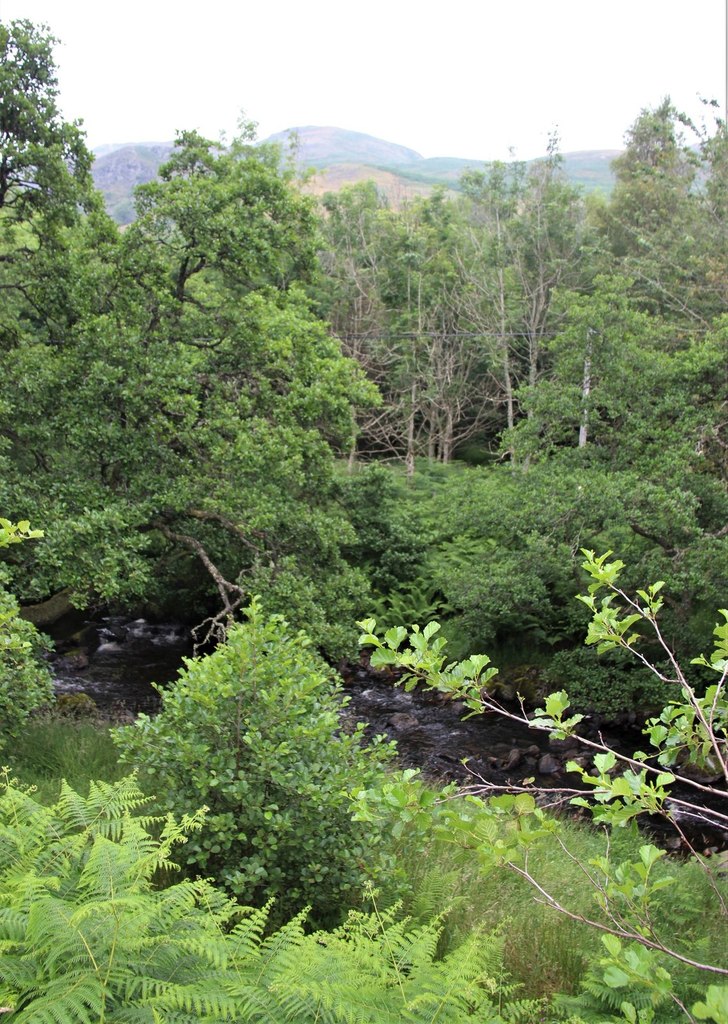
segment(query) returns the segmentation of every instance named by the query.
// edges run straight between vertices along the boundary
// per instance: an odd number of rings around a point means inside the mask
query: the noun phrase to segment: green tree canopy
[[[1,223],[6,231],[9,225],[26,225],[39,215],[45,224],[70,224],[76,220],[77,206],[90,202],[90,158],[80,126],[63,121],[58,105],[58,85],[52,51],[54,40],[43,27],[38,27],[26,20],[0,23],[0,146],[2,153],[0,164],[0,209],[3,213]]]
[[[316,238],[312,204],[281,169],[277,149],[254,146],[248,128],[226,149],[191,132],[182,134],[158,181],[139,189],[137,222],[122,235],[98,210],[81,219],[77,196],[55,247],[28,246],[25,257],[34,292],[21,291],[8,318],[11,353],[0,389],[0,427],[7,467],[0,490],[4,505],[47,525],[47,538],[31,553],[12,554],[14,584],[21,599],[37,600],[68,587],[78,604],[143,602],[190,616],[208,614],[212,632],[254,591],[266,591],[270,608],[285,610],[298,625],[305,623],[330,652],[342,650],[353,620],[358,594],[367,588],[362,575],[348,568],[338,551],[354,538],[345,513],[337,503],[333,475],[333,451],[349,447],[353,426],[351,403],[366,404],[374,393],[312,313],[300,286],[314,273]],[[18,51],[43,38],[45,96],[50,104],[56,93],[49,39],[27,28]],[[34,230],[39,213],[20,203],[16,230]],[[39,182],[60,152],[52,146],[46,154],[34,150]]]

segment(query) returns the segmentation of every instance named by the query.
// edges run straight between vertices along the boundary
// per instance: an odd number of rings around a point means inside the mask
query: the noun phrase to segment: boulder
[[[394,729],[399,732],[417,728],[419,724],[418,720],[414,715],[402,712],[399,712],[392,715],[388,720],[388,724]]]
[[[513,769],[519,765],[522,760],[522,756],[521,752],[518,748],[514,748],[505,762],[503,768],[508,771]]]
[[[41,628],[52,625],[70,612],[74,610],[70,600],[70,587],[49,598],[45,601],[21,607],[20,616],[37,627]]]
[[[538,760],[538,773],[542,775],[547,775],[556,774],[560,772],[562,768],[560,761],[551,753],[546,753]]]

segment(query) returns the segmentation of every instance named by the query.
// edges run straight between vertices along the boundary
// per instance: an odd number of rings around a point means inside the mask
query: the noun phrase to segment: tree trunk
[[[441,457],[443,463],[448,464],[452,459],[453,449],[454,421],[452,408],[449,405],[446,412],[446,422],[441,447]]]
[[[415,418],[417,391],[417,383],[413,382],[411,388],[411,404],[408,417],[407,429],[406,473],[409,480],[414,476],[415,466]]]
[[[588,328],[587,335],[587,342],[584,360],[582,390],[582,408],[579,432],[578,446],[580,449],[586,446],[588,438],[588,427],[589,399],[591,388],[592,331]]]
[[[506,402],[507,422],[508,429],[512,429],[514,425],[514,409],[512,379],[511,375],[509,342],[507,334],[507,326],[505,304],[505,290],[503,272],[502,268],[498,269],[499,297],[500,343],[502,356],[504,393]]]

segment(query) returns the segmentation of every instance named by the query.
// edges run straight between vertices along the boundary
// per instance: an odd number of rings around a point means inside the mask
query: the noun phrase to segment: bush
[[[356,532],[356,542],[345,547],[345,555],[354,566],[364,569],[368,576],[374,593],[381,596],[416,580],[427,551],[430,531],[425,522],[422,496],[415,498],[399,476],[389,468],[377,463],[361,467],[355,475],[345,477],[340,481],[341,501]]]
[[[226,644],[204,659],[188,660],[176,683],[162,693],[163,707],[157,718],[141,716],[134,725],[117,731],[116,738],[124,761],[138,765],[148,790],[156,792],[159,806],[179,816],[205,805],[210,809],[202,833],[191,838],[181,853],[189,871],[213,877],[231,893],[257,905],[275,896],[277,914],[287,916],[311,904],[315,923],[337,920],[372,871],[378,838],[362,823],[352,823],[347,792],[352,783],[375,786],[392,754],[390,745],[363,746],[360,728],[352,736],[341,730],[340,714],[344,701],[328,667],[310,648],[306,635],[292,632],[281,616],[264,617],[256,601],[247,612],[249,622],[231,627]]]
[[[50,673],[40,661],[40,654],[44,647],[44,639],[32,625],[20,618],[17,600],[0,585],[0,750],[8,738],[16,740],[23,725],[32,711],[54,700]],[[30,529],[29,521],[14,523],[0,516],[0,549],[42,536],[42,531]]]
[[[592,649],[578,648],[555,653],[545,673],[548,690],[567,690],[574,711],[595,711],[607,716],[617,716],[631,710],[642,718],[663,708],[674,695],[674,688],[659,679],[644,666],[637,664],[623,652],[614,652],[610,655],[599,656]]]
[[[0,586],[0,748],[9,739],[17,739],[32,710],[53,702],[53,691],[50,673],[38,658],[44,646],[42,637],[32,624],[19,618],[17,601]]]

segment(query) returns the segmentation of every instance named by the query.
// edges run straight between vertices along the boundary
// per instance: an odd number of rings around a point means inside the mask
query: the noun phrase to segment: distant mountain
[[[622,150],[602,150],[578,151],[563,154],[563,163],[565,174],[570,181],[579,186],[586,192],[590,192],[599,190],[609,194],[614,186],[615,179],[611,166],[613,161],[622,154]]]
[[[413,150],[368,135],[332,127],[309,127],[293,128],[277,133],[267,140],[286,146],[290,141],[299,167],[324,170],[323,180],[346,183],[376,178],[371,169],[376,169],[397,179],[393,186],[401,193],[424,192],[438,184],[457,190],[460,175],[468,168],[483,168],[486,162],[473,158],[446,157],[424,158]],[[598,150],[563,154],[565,172],[568,178],[588,191],[599,189],[609,192],[613,186],[611,161],[620,154],[620,150]],[[411,189],[412,183],[424,185],[426,189]],[[313,184],[315,191],[320,192],[320,185]],[[341,165],[346,165],[346,173],[342,171]]]
[[[416,195],[429,194],[435,186],[443,186],[450,190],[457,190],[460,176],[466,168],[481,168],[486,165],[481,160],[450,157],[424,158],[414,150],[361,133],[332,127],[308,126],[288,129],[264,140],[281,144],[284,150],[290,145],[297,164],[302,169],[311,169],[315,172],[305,187],[308,192],[319,195],[359,181],[373,180],[393,204],[397,206]],[[93,172],[96,185],[104,196],[109,212],[120,225],[130,223],[134,217],[132,193],[134,187],[155,178],[159,165],[167,159],[173,148],[173,142],[105,146],[97,148]],[[564,169],[568,179],[588,192],[598,189],[609,192],[614,184],[610,163],[620,152],[616,150],[600,150],[564,154]]]
[[[135,215],[132,198],[132,194],[135,187],[155,179],[160,165],[167,160],[173,149],[173,142],[166,143],[151,143],[129,144],[116,147],[103,146],[94,151],[96,158],[92,169],[95,185],[103,195],[109,213],[119,224],[127,224],[133,221]]]
[[[403,146],[361,133],[332,127],[307,126],[288,129],[270,136],[266,141],[283,144],[284,149],[291,144],[295,151],[298,164],[304,167],[316,167],[320,168],[342,163],[355,164],[397,166],[419,163],[424,159],[420,154]]]

